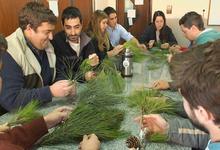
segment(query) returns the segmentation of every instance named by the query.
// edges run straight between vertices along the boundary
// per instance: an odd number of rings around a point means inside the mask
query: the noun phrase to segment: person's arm
[[[133,38],[134,38],[133,34],[132,36],[131,33],[127,31],[124,27],[119,24],[120,36],[123,40],[128,41],[132,39]]]
[[[200,130],[193,126],[191,122],[187,119],[179,118],[173,118],[169,120],[168,119],[169,124],[168,135],[169,141],[173,142],[174,143],[190,147],[194,148],[205,149],[208,142],[210,138],[210,136],[206,133]]]
[[[48,133],[48,130],[45,122],[43,118],[43,117],[37,119],[32,121],[32,122],[25,124],[22,126],[18,126],[13,128],[7,132],[3,133],[0,134],[0,137],[1,141],[6,141],[12,145],[15,145],[21,147],[25,149],[29,149],[33,146],[35,142],[41,138],[41,137],[47,133]]]
[[[61,122],[65,121],[68,117],[72,110],[72,108],[70,107],[64,106],[56,109],[45,116],[44,117],[38,118],[30,122],[20,126],[15,127],[8,131],[0,134],[0,141],[2,141],[6,142],[6,145],[2,145],[0,142],[0,148],[8,148],[27,149],[31,149],[36,142],[44,135],[49,132],[47,130],[55,126]]]
[[[168,137],[168,141],[171,142],[185,146],[204,149],[205,148],[207,144],[209,139],[209,135],[206,133],[194,127],[188,119],[178,118],[176,118],[172,117],[172,119],[168,119],[168,123],[161,115],[157,114],[152,114],[148,115],[144,115],[143,118],[143,127],[146,127],[150,132],[155,133],[166,134]],[[141,116],[135,119],[140,125],[141,123],[141,119],[142,117]]]
[[[23,74],[23,72],[21,68],[10,55],[6,52],[2,57],[3,67],[1,71],[2,83],[2,89],[0,97],[0,102],[1,106],[5,108],[6,110],[10,111],[21,106],[23,106],[30,102],[30,101],[34,99],[38,100],[42,103],[48,102],[52,100],[52,96],[50,91],[49,86],[47,86],[40,88],[34,88],[30,89],[24,88],[26,83],[25,82],[25,78]]]

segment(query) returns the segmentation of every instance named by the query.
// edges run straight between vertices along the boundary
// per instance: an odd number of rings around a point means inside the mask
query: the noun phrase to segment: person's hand
[[[161,44],[161,49],[168,49],[169,47],[169,43],[165,43]]]
[[[181,46],[175,44],[173,45],[169,48],[169,52],[172,54],[175,54],[183,52],[179,49],[181,49]]]
[[[0,134],[3,133],[8,132],[10,128],[8,125],[8,123],[3,123],[5,124],[1,124],[0,127]]]
[[[68,118],[70,113],[71,113],[72,109],[73,108],[66,106],[62,106],[64,107],[60,107],[54,110],[54,111],[50,113],[45,116],[44,115],[44,119],[48,129],[49,129],[64,121]]]
[[[152,86],[153,89],[161,90],[165,90],[169,88],[170,87],[167,81],[161,80],[157,80],[156,82],[155,80]]]
[[[94,134],[90,134],[92,135],[84,135],[83,138],[82,142],[80,143],[79,148],[81,150],[99,150],[100,148],[100,141],[99,141],[97,136]]]
[[[147,48],[145,44],[139,44],[138,47],[143,51],[147,51]]]
[[[113,54],[116,55],[120,53],[124,48],[124,46],[122,45],[117,45],[113,50]]]
[[[169,64],[170,63],[173,56],[174,55],[170,54],[167,56],[167,60]]]
[[[136,118],[135,117],[135,121],[143,128],[147,128],[148,132],[153,133],[158,133],[163,134],[167,133],[168,129],[169,129],[169,125],[165,119],[164,118],[163,119],[161,115],[157,114],[152,114],[148,115],[140,116]],[[142,120],[142,116],[143,118],[143,123]]]
[[[148,43],[148,47],[151,48],[152,48],[155,42],[155,40],[150,40]]]
[[[93,79],[96,78],[96,73],[93,71],[89,71],[85,73],[85,80],[88,81]]]
[[[67,80],[61,80],[54,83],[54,84],[50,86],[50,88],[51,94],[55,97],[63,97],[76,94],[76,84],[74,82]]]
[[[95,66],[99,64],[99,57],[94,53],[90,55],[89,56],[89,63],[91,66]]]

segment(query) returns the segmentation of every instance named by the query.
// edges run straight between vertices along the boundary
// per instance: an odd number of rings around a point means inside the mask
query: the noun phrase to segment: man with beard
[[[180,92],[183,97],[183,104],[185,111],[192,122],[196,127],[209,133],[210,139],[207,146],[205,147],[211,150],[216,149],[214,150],[220,149],[220,95],[219,91],[220,89],[220,53],[219,49],[220,45],[220,40],[204,44],[193,48],[189,51],[181,54],[186,60],[184,63],[178,62],[175,67],[171,68],[171,71],[177,75],[178,73],[177,83],[178,81],[178,88]],[[199,143],[207,144],[205,141],[201,141],[197,135],[201,134],[199,130],[194,129],[189,129],[188,126],[184,128],[184,124],[179,123],[168,120],[168,122],[158,114],[152,114],[143,116],[143,127],[147,127],[149,132],[157,133],[168,134],[169,139],[173,139],[170,141],[188,146],[189,142],[193,143],[193,141]],[[175,58],[179,56],[174,54],[171,64],[173,60],[177,61],[179,60]],[[142,120],[138,116],[137,121]],[[172,133],[175,138],[171,137]]]
[[[97,65],[99,63],[99,59],[97,55],[95,54],[95,50],[90,38],[83,32],[82,31],[82,16],[79,9],[75,7],[68,7],[63,11],[62,16],[62,22],[63,28],[64,30],[55,34],[54,38],[52,41],[53,46],[55,50],[55,53],[57,57],[57,62],[56,66],[58,71],[57,78],[59,79],[63,79],[64,78],[63,73],[67,71],[68,71],[67,65],[69,65],[65,63],[69,63],[72,65],[71,68],[73,72],[77,72],[79,70],[79,66],[82,62],[84,60],[88,58],[90,59],[90,65],[93,66]],[[92,72],[87,72],[85,75],[86,80],[93,78],[95,74]]]

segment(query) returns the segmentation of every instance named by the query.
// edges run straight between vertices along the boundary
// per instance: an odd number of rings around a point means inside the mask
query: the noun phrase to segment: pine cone
[[[136,148],[134,149],[139,148],[140,148],[140,143],[139,139],[135,136],[131,136],[127,138],[129,139],[126,140],[126,144],[128,148]]]

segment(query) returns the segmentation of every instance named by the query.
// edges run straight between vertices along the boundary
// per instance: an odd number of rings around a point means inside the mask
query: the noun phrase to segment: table
[[[145,87],[148,87],[151,82],[157,79],[162,79],[169,80],[170,78],[169,71],[167,65],[165,64],[160,68],[156,70],[147,70],[147,62],[143,62],[145,63],[134,63],[134,74],[132,78],[125,78],[126,83],[125,88],[125,94],[129,94],[132,90]],[[130,131],[132,134],[137,136],[139,131],[139,126],[133,121],[134,117],[138,116],[140,115],[136,109],[134,108],[128,108],[127,105],[120,105],[120,108],[126,111],[125,119],[124,120],[121,127],[123,130]],[[191,148],[181,146],[173,144],[161,143],[147,143],[145,150],[150,150],[190,150]],[[125,144],[125,139],[118,139],[111,141],[107,142],[103,142],[101,145],[101,149],[106,150],[126,150],[128,149]],[[76,144],[71,144],[59,145],[49,146],[39,147],[35,149],[42,150],[67,150],[71,149],[76,150],[78,149],[78,143]],[[68,100],[66,101],[59,101],[55,99],[50,103],[39,109],[41,113],[45,114],[58,107],[63,105],[68,104]],[[177,93],[167,91],[162,93],[170,97],[175,100],[179,100],[182,98]],[[2,123],[6,121],[10,116],[10,114],[6,114],[0,117],[0,123]]]

